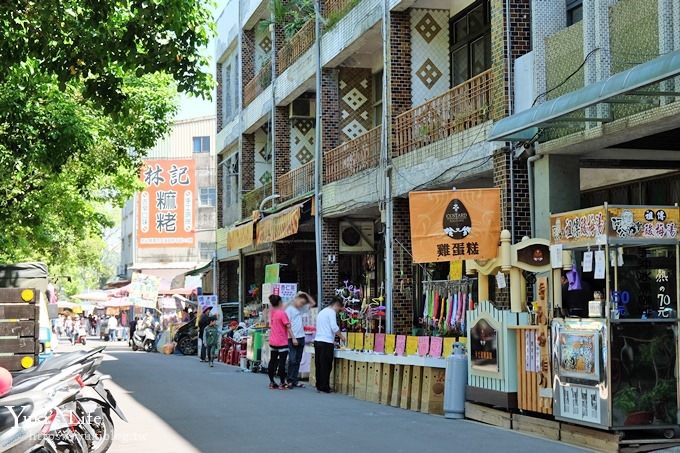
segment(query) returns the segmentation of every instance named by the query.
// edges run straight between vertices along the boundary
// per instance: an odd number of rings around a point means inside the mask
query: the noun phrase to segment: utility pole
[[[321,306],[323,297],[322,262],[323,258],[322,243],[322,227],[323,223],[322,214],[322,197],[321,193],[323,164],[322,141],[322,111],[321,107],[322,95],[321,91],[322,89],[321,40],[321,0],[315,0],[315,35],[316,57],[316,110],[315,115],[316,119],[315,132],[315,156],[314,173],[315,233],[316,268],[317,280],[317,300]]]
[[[383,46],[383,93],[381,143],[381,167],[384,172],[385,179],[383,208],[385,212],[385,301],[386,313],[385,320],[387,333],[393,333],[393,278],[394,274],[393,251],[394,244],[393,229],[392,178],[392,169],[390,152],[391,132],[391,85],[390,78],[391,72],[390,17],[389,0],[383,0],[383,17],[382,24]]]

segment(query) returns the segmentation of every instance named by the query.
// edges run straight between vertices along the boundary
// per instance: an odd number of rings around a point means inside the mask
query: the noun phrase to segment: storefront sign
[[[265,266],[265,272],[264,283],[279,283],[280,279],[280,263],[273,263]]]
[[[567,385],[560,384],[558,388],[558,393],[560,401],[560,416],[568,418],[597,424],[601,424],[601,407],[598,388],[581,386],[571,384]]]
[[[472,368],[480,371],[495,372],[499,372],[498,356],[497,331],[484,319],[480,317],[470,329],[470,342],[471,364]]]
[[[154,247],[158,248],[173,247],[191,247],[195,244],[194,231],[194,199],[196,195],[195,172],[195,165],[193,160],[189,159],[179,160],[147,160],[142,168],[140,177],[145,186],[144,191],[138,194],[137,199],[138,206],[137,241],[139,247]]]
[[[128,298],[128,302],[132,305],[150,308],[156,308],[160,281],[158,277],[141,273],[133,273],[132,275]]]
[[[469,189],[471,190],[409,192],[411,234],[414,262],[418,263],[448,261],[469,259],[474,260],[492,259],[497,256],[500,237],[500,189]]]
[[[575,378],[598,382],[600,381],[600,363],[599,334],[595,331],[572,331],[564,329],[560,331],[558,340],[559,348],[559,376]]]
[[[551,229],[551,244],[562,244],[577,245],[583,243],[596,243],[600,242],[604,243],[606,236],[606,214],[603,207],[593,208],[552,215],[550,219]]]
[[[294,206],[278,213],[266,217],[257,224],[256,230],[257,244],[262,244],[276,241],[287,237],[297,233],[301,214],[300,210],[300,206]]]
[[[226,246],[227,250],[238,250],[249,246],[253,244],[254,223],[250,221],[242,225],[232,228],[227,231],[227,241]]]
[[[608,207],[609,219],[610,219],[609,230],[609,237],[616,239],[677,239],[678,235],[678,225],[680,218],[680,213],[677,207]]]
[[[203,312],[206,308],[210,308],[212,313],[216,310],[218,305],[218,295],[202,295],[198,297],[199,314]]]

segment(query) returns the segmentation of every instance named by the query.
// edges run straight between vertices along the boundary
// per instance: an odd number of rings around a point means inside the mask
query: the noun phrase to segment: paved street
[[[582,451],[568,446],[468,421],[457,421],[357,400],[346,396],[318,394],[311,388],[286,391],[268,390],[266,375],[241,373],[235,368],[217,362],[212,369],[199,362],[196,357],[168,356],[155,353],[133,352],[121,342],[107,349],[107,359],[102,366],[102,371],[112,375],[115,382],[107,383],[129,419],[129,424],[115,419],[116,433],[111,452],[223,452],[228,451],[289,452],[411,452],[425,449],[437,451],[456,450],[462,446],[473,451],[522,452],[544,449],[552,453]],[[98,345],[99,341],[88,341],[88,348]],[[61,352],[72,348],[62,343]]]

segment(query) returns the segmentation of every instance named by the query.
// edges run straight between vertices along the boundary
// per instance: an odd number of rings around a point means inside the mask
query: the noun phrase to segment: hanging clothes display
[[[472,299],[473,279],[465,279],[458,281],[422,281],[423,289],[422,298],[423,304],[422,327],[429,329],[435,329],[458,332],[461,336],[465,334],[465,314],[467,310],[475,307]]]

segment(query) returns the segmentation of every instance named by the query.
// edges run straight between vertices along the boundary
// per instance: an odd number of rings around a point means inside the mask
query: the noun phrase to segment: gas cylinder
[[[467,384],[467,368],[468,364],[464,346],[462,343],[456,342],[454,346],[452,354],[447,359],[445,379],[444,406],[444,414],[446,418],[455,419],[463,419],[465,410],[465,392]]]

